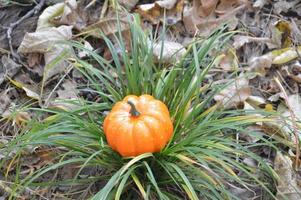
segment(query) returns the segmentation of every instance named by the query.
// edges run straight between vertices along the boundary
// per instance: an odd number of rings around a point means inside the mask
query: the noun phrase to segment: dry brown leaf
[[[119,25],[117,19],[118,18],[112,17],[114,18],[107,18],[99,20],[98,22],[86,27],[80,34],[80,35],[87,34],[97,38],[102,38],[102,34],[104,34],[106,36],[111,36],[116,33],[118,32],[118,28],[121,32],[129,30],[130,27],[127,18],[121,19],[119,19]]]
[[[175,24],[182,19],[182,14],[184,2],[184,0],[164,0],[162,1],[157,1],[154,3],[140,5],[136,10],[136,12],[140,14],[143,18],[149,21],[154,24],[156,24],[160,22],[163,22],[164,18],[164,13],[166,10],[166,24],[171,25]]]
[[[220,0],[218,4],[218,0],[212,0],[208,1],[200,0],[193,0],[193,6],[189,8],[190,7],[185,7],[183,14],[183,20],[185,27],[188,32],[193,34],[196,33],[206,36],[215,28],[220,24],[227,20],[232,23],[228,23],[229,29],[234,29],[237,24],[236,14],[247,6],[246,2],[238,0]]]
[[[245,78],[244,77],[240,77],[238,78],[233,80],[229,80],[230,82],[230,84],[224,89],[216,95],[214,96],[214,100],[220,103],[226,108],[230,108],[237,107],[239,104],[244,102],[251,94],[251,90],[249,85],[249,81]]]
[[[248,43],[253,42],[260,43],[264,43],[268,45],[270,47],[275,46],[275,45],[271,39],[272,38],[264,37],[254,37],[242,35],[235,35],[234,37],[234,41],[233,45],[235,49],[237,49]]]
[[[224,14],[228,12],[231,12],[232,9],[242,4],[248,5],[247,4],[247,0],[243,1],[244,0],[220,0],[220,1],[217,7],[216,8],[215,12],[220,15]]]

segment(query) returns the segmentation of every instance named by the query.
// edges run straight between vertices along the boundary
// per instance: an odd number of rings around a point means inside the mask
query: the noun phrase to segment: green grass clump
[[[242,132],[246,133],[248,126],[258,122],[266,121],[270,119],[235,109],[227,112],[216,105],[211,106],[213,97],[220,89],[216,87],[201,87],[209,70],[218,60],[210,56],[210,52],[221,50],[233,33],[227,32],[222,28],[213,33],[208,39],[198,40],[191,44],[185,56],[181,61],[170,66],[165,66],[154,61],[153,50],[154,38],[148,33],[142,30],[137,16],[133,16],[134,20],[130,27],[131,36],[130,51],[127,50],[120,31],[115,37],[115,47],[109,38],[103,37],[111,53],[113,61],[109,62],[94,52],[87,50],[91,58],[90,62],[77,59],[73,66],[85,75],[93,92],[98,94],[101,99],[100,103],[84,101],[73,101],[78,107],[72,111],[50,110],[44,109],[40,112],[47,112],[52,116],[46,120],[33,120],[28,125],[28,130],[14,140],[6,147],[6,151],[17,150],[16,157],[21,154],[23,148],[40,146],[60,149],[60,154],[57,154],[56,162],[37,170],[18,181],[14,188],[14,193],[20,193],[24,188],[38,186],[89,184],[95,183],[99,190],[91,199],[97,200],[120,199],[239,199],[231,192],[230,187],[237,187],[249,190],[254,186],[258,186],[267,191],[269,195],[273,197],[268,180],[263,181],[256,176],[261,171],[271,176],[273,172],[267,164],[248,148],[254,145],[238,139],[237,134]],[[148,153],[132,158],[123,158],[108,146],[102,127],[105,114],[116,102],[122,100],[127,94],[150,94],[164,102],[168,107],[174,123],[174,134],[168,145],[161,152],[152,154]],[[65,180],[55,183],[42,183],[37,180],[45,174],[72,163],[78,166],[78,171],[73,180]],[[273,146],[260,133],[250,131],[247,133],[262,140],[258,146]],[[87,167],[99,169],[98,174],[85,177],[81,177],[81,171]],[[243,163],[242,158],[250,157],[257,161],[258,167],[249,166]],[[73,41],[72,46],[76,49],[84,50],[83,45]],[[98,63],[92,65],[92,61]]]

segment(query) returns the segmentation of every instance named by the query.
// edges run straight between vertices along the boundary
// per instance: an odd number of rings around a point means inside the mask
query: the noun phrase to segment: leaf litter
[[[300,189],[300,167],[296,170],[296,151],[295,137],[291,133],[291,126],[297,126],[297,131],[301,129],[300,89],[301,79],[301,67],[300,62],[301,46],[301,5],[299,0],[281,0],[277,1],[259,0],[254,1],[242,0],[200,0],[124,1],[117,1],[130,12],[140,14],[143,28],[161,29],[164,23],[167,28],[165,44],[160,43],[154,44],[153,53],[157,59],[168,65],[176,62],[185,54],[187,45],[193,38],[206,38],[214,28],[224,24],[228,24],[228,30],[237,32],[226,51],[219,54],[221,59],[209,74],[207,81],[213,84],[228,85],[228,87],[221,89],[220,93],[214,97],[215,103],[230,109],[241,108],[246,110],[259,109],[266,111],[279,113],[280,117],[275,119],[275,123],[264,123],[258,124],[252,128],[269,134],[273,137],[280,137],[287,141],[291,148],[276,152],[274,156],[267,158],[267,162],[275,169],[279,177],[277,189],[277,195],[280,199],[284,196],[288,199],[295,200]],[[0,69],[0,113],[3,118],[11,118],[10,123],[13,128],[7,128],[8,123],[1,121],[1,127],[6,127],[8,131],[1,133],[6,135],[16,135],[17,130],[29,121],[34,113],[28,112],[21,108],[27,102],[36,101],[36,107],[45,106],[52,108],[70,110],[77,108],[69,105],[66,101],[72,99],[91,98],[92,94],[83,94],[78,85],[87,83],[82,76],[76,76],[75,69],[69,68],[74,51],[65,43],[73,39],[81,42],[90,50],[110,58],[103,47],[102,34],[110,36],[114,44],[114,36],[120,27],[125,38],[128,33],[130,19],[126,13],[107,2],[67,0],[69,1],[46,1],[46,4],[38,15],[27,18],[12,32],[12,45],[22,59],[22,63],[14,59],[10,51],[5,32],[0,29],[0,54],[1,58]],[[14,5],[7,7],[0,7],[0,26],[7,26],[31,9]],[[241,199],[252,198],[258,193],[258,188],[253,188],[256,193],[233,187],[233,192],[239,195]],[[52,161],[50,157],[38,164],[29,157],[25,157],[27,167],[37,167]],[[255,168],[259,165],[248,158],[244,158],[244,162]],[[275,79],[276,76],[287,93],[287,99]],[[117,20],[114,9],[118,9],[120,22],[118,25]],[[83,52],[74,52],[82,58],[88,56]],[[16,15],[9,15],[2,9],[6,9]],[[52,191],[44,191],[43,195],[48,196]],[[70,173],[63,178],[71,178],[74,174]],[[247,137],[245,133],[241,133],[241,138]],[[233,79],[233,73],[240,75]],[[260,150],[262,155],[267,150]],[[164,48],[161,55],[162,44]],[[293,125],[292,120],[297,121]]]

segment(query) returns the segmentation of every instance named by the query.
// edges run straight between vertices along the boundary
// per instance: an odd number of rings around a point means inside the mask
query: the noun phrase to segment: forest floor
[[[263,156],[273,167],[283,181],[278,183],[277,190],[289,194],[288,199],[294,200],[301,199],[294,194],[301,192],[301,161],[297,156],[299,152],[298,143],[295,136],[300,134],[301,108],[301,2],[297,0],[192,0],[165,0],[161,1],[145,0],[117,0],[124,7],[120,11],[120,24],[117,23],[115,12],[116,6],[113,1],[105,0],[86,1],[63,0],[42,0],[38,1],[26,0],[0,0],[0,148],[4,146],[21,132],[25,123],[36,117],[37,113],[25,109],[31,106],[38,108],[52,108],[73,109],[68,105],[57,101],[81,98],[92,101],[98,101],[99,97],[93,93],[89,92],[89,86],[83,76],[69,66],[73,58],[65,52],[66,46],[56,44],[57,41],[64,41],[75,40],[81,42],[86,48],[99,54],[108,60],[112,60],[112,56],[108,50],[103,44],[102,37],[95,29],[99,30],[105,35],[110,37],[118,32],[118,25],[125,34],[129,29],[129,21],[126,12],[140,14],[143,28],[152,30],[155,38],[161,30],[166,32],[164,40],[164,51],[160,52],[161,48],[154,48],[154,55],[159,58],[161,53],[163,61],[167,66],[177,62],[179,57],[184,54],[190,42],[197,38],[207,38],[215,28],[227,25],[227,30],[235,33],[223,50],[212,55],[220,58],[220,62],[215,65],[206,76],[206,81],[213,85],[230,84],[218,94],[214,96],[214,101],[220,103],[225,109],[259,109],[271,112],[277,112],[279,116],[290,118],[294,127],[293,131],[277,123],[266,126],[254,126],[253,128],[266,134],[281,138],[289,144],[292,148],[283,148],[281,152],[266,152],[262,148],[258,154]],[[29,153],[22,161],[22,170],[27,171],[38,169],[49,163],[49,153],[40,149]],[[4,173],[0,173],[0,199],[6,199],[9,191],[4,181]],[[51,190],[37,192],[42,196],[49,197],[51,192],[56,192],[58,200],[60,193],[65,193],[66,188],[62,187]],[[60,171],[58,176],[69,177],[74,176],[74,172],[67,167]],[[84,51],[76,51],[77,56],[82,59],[88,58]],[[242,194],[241,199],[245,199],[246,194],[241,191],[235,191]],[[65,59],[57,60],[62,55]],[[246,160],[251,165],[253,160]],[[4,157],[0,152],[0,160]],[[114,47],[118,50],[118,44]],[[251,141],[255,138],[247,138]]]

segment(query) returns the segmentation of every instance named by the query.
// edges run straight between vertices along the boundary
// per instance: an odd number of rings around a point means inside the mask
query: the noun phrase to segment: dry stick
[[[40,0],[40,2],[31,10],[18,20],[15,22],[10,24],[10,25],[7,29],[7,33],[6,31],[9,46],[11,53],[14,59],[20,60],[20,58],[18,54],[14,52],[12,44],[12,39],[11,35],[13,31],[13,29],[17,26],[23,21],[33,15],[39,12],[43,6],[46,0]]]
[[[299,136],[297,127],[296,122],[296,117],[290,104],[289,103],[287,94],[281,83],[277,77],[274,77],[275,82],[276,82],[284,96],[285,101],[288,107],[289,112],[292,119],[292,123],[294,131],[295,138],[296,142],[296,155],[295,170],[298,170],[299,163],[300,151],[299,140]]]

